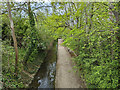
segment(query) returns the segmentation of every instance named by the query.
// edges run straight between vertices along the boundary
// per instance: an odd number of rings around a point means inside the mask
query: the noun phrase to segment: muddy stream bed
[[[39,88],[37,89],[42,88],[55,88],[55,75],[56,67],[57,53],[57,42],[54,42],[53,47],[49,50],[47,55],[45,59],[41,65],[40,69],[39,69],[30,85],[28,86],[31,88]]]

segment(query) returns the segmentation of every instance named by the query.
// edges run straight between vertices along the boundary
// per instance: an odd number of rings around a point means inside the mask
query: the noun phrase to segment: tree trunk
[[[36,37],[36,32],[37,34],[35,27],[35,22],[34,18],[33,13],[31,10],[30,4],[30,0],[28,0],[28,12],[29,20],[31,28],[31,39],[30,37],[31,41],[31,44],[28,48],[27,52],[24,58],[24,65],[27,65],[27,60],[28,62],[29,57],[36,47],[35,46],[36,41],[35,43],[34,40]]]
[[[15,53],[15,73],[17,77],[18,64],[18,53],[17,42],[14,30],[14,25],[11,13],[11,11],[10,7],[9,0],[8,0],[7,5],[8,3],[8,13],[10,22],[11,32],[14,43]]]

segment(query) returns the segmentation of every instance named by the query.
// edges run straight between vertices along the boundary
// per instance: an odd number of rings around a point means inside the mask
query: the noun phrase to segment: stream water
[[[57,52],[57,42],[54,42],[53,47],[49,50],[47,55],[43,63],[42,63],[40,68],[36,74],[32,82],[29,86],[33,88],[39,88],[37,89],[42,88],[55,88],[55,76],[56,66]]]

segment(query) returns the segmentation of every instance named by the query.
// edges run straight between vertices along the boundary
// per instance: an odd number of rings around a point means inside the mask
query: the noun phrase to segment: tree
[[[56,37],[60,37],[64,40],[63,44],[72,50],[77,54],[77,57],[75,58],[74,59],[76,63],[76,67],[81,71],[82,69],[82,74],[85,78],[87,84],[89,88],[95,88],[93,87],[99,88],[97,87],[104,88],[117,88],[118,82],[118,73],[117,75],[118,69],[118,63],[119,57],[118,52],[120,52],[120,50],[118,46],[120,45],[119,42],[116,41],[120,41],[119,36],[120,36],[119,31],[117,29],[120,23],[118,23],[119,20],[117,15],[119,10],[118,11],[113,7],[115,7],[117,3],[112,3],[110,4],[109,2],[97,3],[88,2],[84,3],[77,3],[71,2],[69,6],[68,8],[68,3],[59,3],[56,5],[52,5],[56,7],[55,11],[53,8],[53,15],[49,16],[49,22],[48,26],[51,27],[50,30],[55,33]],[[61,14],[60,11],[64,11]],[[111,10],[113,12],[110,14]],[[70,8],[70,5],[71,5],[72,8]],[[72,24],[73,22],[73,25],[69,25]],[[117,36],[117,38],[114,37]]]
[[[31,55],[32,52],[35,48],[35,43],[36,35],[35,22],[33,14],[33,11],[31,10],[30,1],[28,1],[28,12],[29,20],[31,28],[31,36],[30,40],[31,38],[31,43],[29,47],[28,48],[27,52],[24,58],[24,64],[26,65],[30,55]]]
[[[8,12],[10,23],[11,30],[12,34],[11,32],[14,43],[15,53],[15,73],[17,77],[17,72],[18,68],[17,70],[18,66],[18,53],[17,42],[15,34],[14,25],[11,13],[11,8],[10,7],[9,0],[8,1],[7,3],[8,7]]]

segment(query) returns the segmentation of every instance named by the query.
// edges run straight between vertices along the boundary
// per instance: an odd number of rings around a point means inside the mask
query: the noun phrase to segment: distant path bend
[[[74,74],[72,67],[74,66],[72,66],[72,62],[71,59],[70,61],[71,57],[69,53],[65,48],[65,47],[61,45],[63,40],[62,39],[58,39],[58,54],[57,58],[58,56],[56,67],[56,73],[55,84],[55,88],[85,88],[85,86],[81,84],[83,84],[83,83],[78,76],[78,74],[77,76],[75,72]]]

